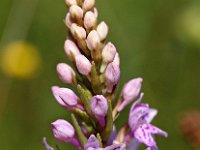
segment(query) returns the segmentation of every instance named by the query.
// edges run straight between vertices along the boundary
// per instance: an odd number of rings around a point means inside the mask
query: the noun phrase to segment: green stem
[[[107,141],[110,136],[111,132],[112,134],[113,127],[113,123],[112,110],[112,106],[111,101],[108,101],[108,112],[106,118],[106,126],[104,130],[101,135],[101,136],[103,140],[103,141]]]
[[[82,147],[84,147],[85,143],[86,143],[87,139],[83,133],[78,123],[76,118],[75,118],[74,114],[71,114],[72,122],[75,129],[77,135]]]

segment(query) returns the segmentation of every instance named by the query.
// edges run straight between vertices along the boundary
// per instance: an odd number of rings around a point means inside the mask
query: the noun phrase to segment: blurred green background
[[[145,92],[145,96],[144,100],[159,110],[159,115],[154,119],[154,124],[167,131],[169,135],[168,139],[158,138],[158,144],[161,150],[193,150],[191,144],[181,135],[178,123],[182,112],[193,109],[200,110],[200,78],[200,4],[199,0],[109,0],[97,0],[97,5],[99,12],[99,21],[104,20],[109,25],[110,29],[108,39],[116,45],[121,57],[121,71],[120,90],[124,82],[134,77],[140,76],[144,78],[143,91]],[[7,150],[15,149],[20,150],[43,150],[42,137],[46,136],[51,145],[57,144],[51,133],[50,127],[50,123],[59,118],[69,118],[69,114],[57,104],[52,95],[50,89],[51,85],[60,85],[64,86],[58,78],[55,69],[57,62],[68,62],[64,53],[63,46],[64,41],[67,35],[67,30],[63,22],[67,9],[63,0],[0,0],[0,52],[1,56],[0,87],[0,149]],[[14,54],[5,53],[10,49],[6,45],[14,44],[13,42],[23,40],[33,45],[25,45],[25,49],[29,49],[23,53],[22,62],[18,64],[15,60],[21,51]],[[128,109],[122,113],[123,117],[116,122],[120,125],[127,120]],[[74,149],[66,144],[59,143],[62,149]],[[30,65],[35,68],[26,74],[26,69],[30,69]],[[20,70],[25,73],[17,73]]]

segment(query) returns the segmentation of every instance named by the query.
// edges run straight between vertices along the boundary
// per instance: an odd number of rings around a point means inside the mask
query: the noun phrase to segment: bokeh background
[[[200,110],[200,37],[200,4],[199,0],[107,0],[97,0],[97,5],[99,12],[99,20],[105,20],[110,28],[108,39],[112,41],[116,46],[121,56],[121,71],[120,90],[124,82],[134,77],[140,76],[144,78],[143,91],[145,92],[145,96],[144,100],[159,110],[159,115],[154,119],[154,124],[167,131],[169,135],[168,139],[161,138],[157,138],[159,146],[161,150],[190,150],[194,149],[191,144],[182,136],[179,125],[180,115],[184,112],[192,110]],[[68,86],[61,83],[56,74],[55,67],[58,62],[68,62],[63,50],[63,44],[67,34],[67,30],[63,22],[67,9],[63,0],[1,0],[0,3],[0,114],[0,149],[7,150],[17,149],[18,150],[43,150],[42,137],[46,136],[51,145],[57,144],[51,133],[50,127],[50,123],[59,118],[69,118],[69,114],[56,103],[49,88],[53,85]],[[128,109],[122,113],[123,117],[116,122],[120,125],[127,120]],[[59,146],[63,149],[74,149],[66,144],[59,143]]]

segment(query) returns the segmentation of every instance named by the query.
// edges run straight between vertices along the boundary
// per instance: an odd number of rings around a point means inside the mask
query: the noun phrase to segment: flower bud
[[[53,86],[52,88],[52,92],[56,100],[59,104],[67,109],[67,110],[72,111],[74,109],[79,109],[84,110],[83,106],[80,101],[80,100],[75,93],[71,90],[67,88],[60,88],[56,86]]]
[[[83,11],[80,7],[76,5],[72,5],[69,10],[71,17],[78,20],[83,18]]]
[[[110,42],[107,44],[106,45],[103,49],[102,52],[102,58],[105,63],[109,63],[113,61],[116,54],[116,49],[114,45]]]
[[[98,121],[103,128],[105,125],[105,116],[107,115],[108,109],[107,99],[102,95],[97,95],[93,97],[92,98],[90,101],[90,108],[92,113]]]
[[[75,39],[85,39],[86,37],[86,32],[84,28],[77,25],[78,24],[73,23],[70,28],[70,30],[72,34]]]
[[[120,65],[120,61],[119,54],[117,51],[113,61],[115,63],[118,65]]]
[[[75,59],[72,57],[76,57],[74,56],[81,54],[78,47],[77,46],[72,40],[68,39],[65,41],[64,48],[65,52],[70,60],[71,60]]]
[[[93,11],[96,18],[98,17],[98,12],[97,8],[94,8]]]
[[[71,84],[73,83],[73,78],[75,78],[75,73],[73,69],[67,64],[63,63],[59,63],[56,68],[57,68],[57,72],[59,76],[59,77],[64,83]]]
[[[58,120],[54,122],[50,125],[52,125],[52,131],[55,138],[60,141],[69,143],[74,145],[79,148],[80,148],[80,144],[76,137],[75,136],[75,130],[73,126],[68,122],[62,119],[58,119]]]
[[[72,18],[71,17],[70,13],[67,13],[66,17],[65,18],[65,25],[69,28],[70,28],[73,22]]]
[[[84,55],[80,54],[79,56],[78,54],[75,58],[75,60],[76,66],[78,70],[81,74],[86,76],[89,75],[89,74],[91,71],[92,66],[90,62]]]
[[[69,7],[73,5],[77,5],[77,1],[75,0],[65,0],[65,2],[67,5]]]
[[[96,24],[96,18],[93,12],[92,11],[88,11],[85,15],[84,20],[84,25],[86,29],[90,29],[94,27]]]
[[[100,39],[99,35],[96,30],[92,30],[88,35],[87,40],[87,45],[90,50],[97,50],[99,47],[100,43]]]
[[[120,78],[120,70],[119,65],[113,62],[111,63],[109,63],[106,69],[105,73],[105,77],[107,84],[107,90],[109,93],[113,93],[111,92],[115,89],[112,89],[117,85]]]
[[[97,27],[97,31],[100,37],[101,42],[102,41],[106,39],[108,32],[108,26],[107,25],[104,21],[100,23]]]
[[[141,78],[135,78],[137,79],[133,79],[129,81],[129,82],[125,84],[122,90],[122,102],[118,108],[118,112],[119,112],[126,106],[130,103],[137,97],[138,97],[139,93],[141,89],[143,79]]]
[[[82,6],[85,11],[91,10],[94,6],[95,4],[95,0],[84,0],[83,5]]]

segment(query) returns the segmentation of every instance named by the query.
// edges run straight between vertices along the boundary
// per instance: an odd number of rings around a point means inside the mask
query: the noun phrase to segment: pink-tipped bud
[[[52,92],[56,100],[59,104],[65,108],[70,111],[74,109],[79,109],[84,110],[84,109],[81,103],[80,104],[80,100],[78,96],[71,90],[67,88],[60,88],[56,86],[53,86],[52,88]]]
[[[96,24],[96,20],[97,22],[95,15],[92,11],[88,11],[85,15],[84,20],[84,25],[86,29],[90,29],[94,27]]]
[[[92,30],[89,34],[87,38],[87,45],[90,50],[97,50],[99,47],[100,43],[100,39],[99,35],[96,30]]]
[[[77,46],[72,40],[68,39],[65,41],[64,48],[65,52],[70,60],[73,60],[75,56],[80,54],[79,48]]]
[[[82,6],[85,11],[91,10],[94,6],[95,4],[95,0],[84,0],[83,5]]]
[[[67,13],[67,14],[64,21],[65,21],[65,25],[69,28],[70,28],[73,22],[72,18],[71,17],[70,13]]]
[[[97,31],[100,37],[101,41],[105,40],[107,36],[108,32],[108,26],[107,25],[104,21],[100,23],[97,27]]]
[[[71,17],[75,19],[82,19],[83,17],[83,11],[80,7],[76,5],[72,5],[69,10]]]
[[[75,39],[85,39],[86,37],[86,32],[84,28],[77,25],[78,24],[73,23],[70,28],[70,30],[72,34]]]
[[[124,86],[122,90],[122,102],[118,108],[118,112],[122,111],[124,107],[125,107],[129,104],[136,98],[137,98],[140,92],[142,84],[143,79],[139,77],[140,78],[136,78],[131,80],[127,83]]]
[[[113,61],[114,63],[120,65],[120,61],[119,54],[117,51]]]
[[[80,54],[79,56],[78,54],[75,58],[75,60],[76,66],[78,70],[81,74],[86,76],[89,75],[89,74],[91,71],[92,66],[90,62],[84,55]]]
[[[67,5],[69,7],[73,5],[77,5],[77,1],[75,0],[65,0],[65,2]]]
[[[108,63],[112,62],[113,61],[116,54],[116,49],[114,45],[110,42],[107,44],[106,45],[103,49],[102,52],[102,56],[103,62]]]
[[[107,90],[109,93],[113,93],[112,92],[118,83],[118,82],[120,78],[120,70],[119,65],[113,62],[111,63],[109,63],[106,69],[105,73],[105,77],[107,84]]]
[[[92,113],[98,121],[103,128],[105,125],[105,117],[107,113],[108,109],[108,106],[106,98],[102,95],[97,95],[93,97],[92,98],[90,101],[90,108]]]
[[[59,77],[64,83],[71,84],[73,83],[73,78],[75,78],[75,73],[73,69],[67,64],[63,63],[59,63],[56,68],[57,70],[57,74],[58,72]]]
[[[57,120],[51,124],[52,128],[52,131],[55,138],[60,141],[72,144],[78,148],[80,148],[80,142],[78,140],[75,136],[75,130],[73,126],[68,122],[62,119],[59,119]]]

